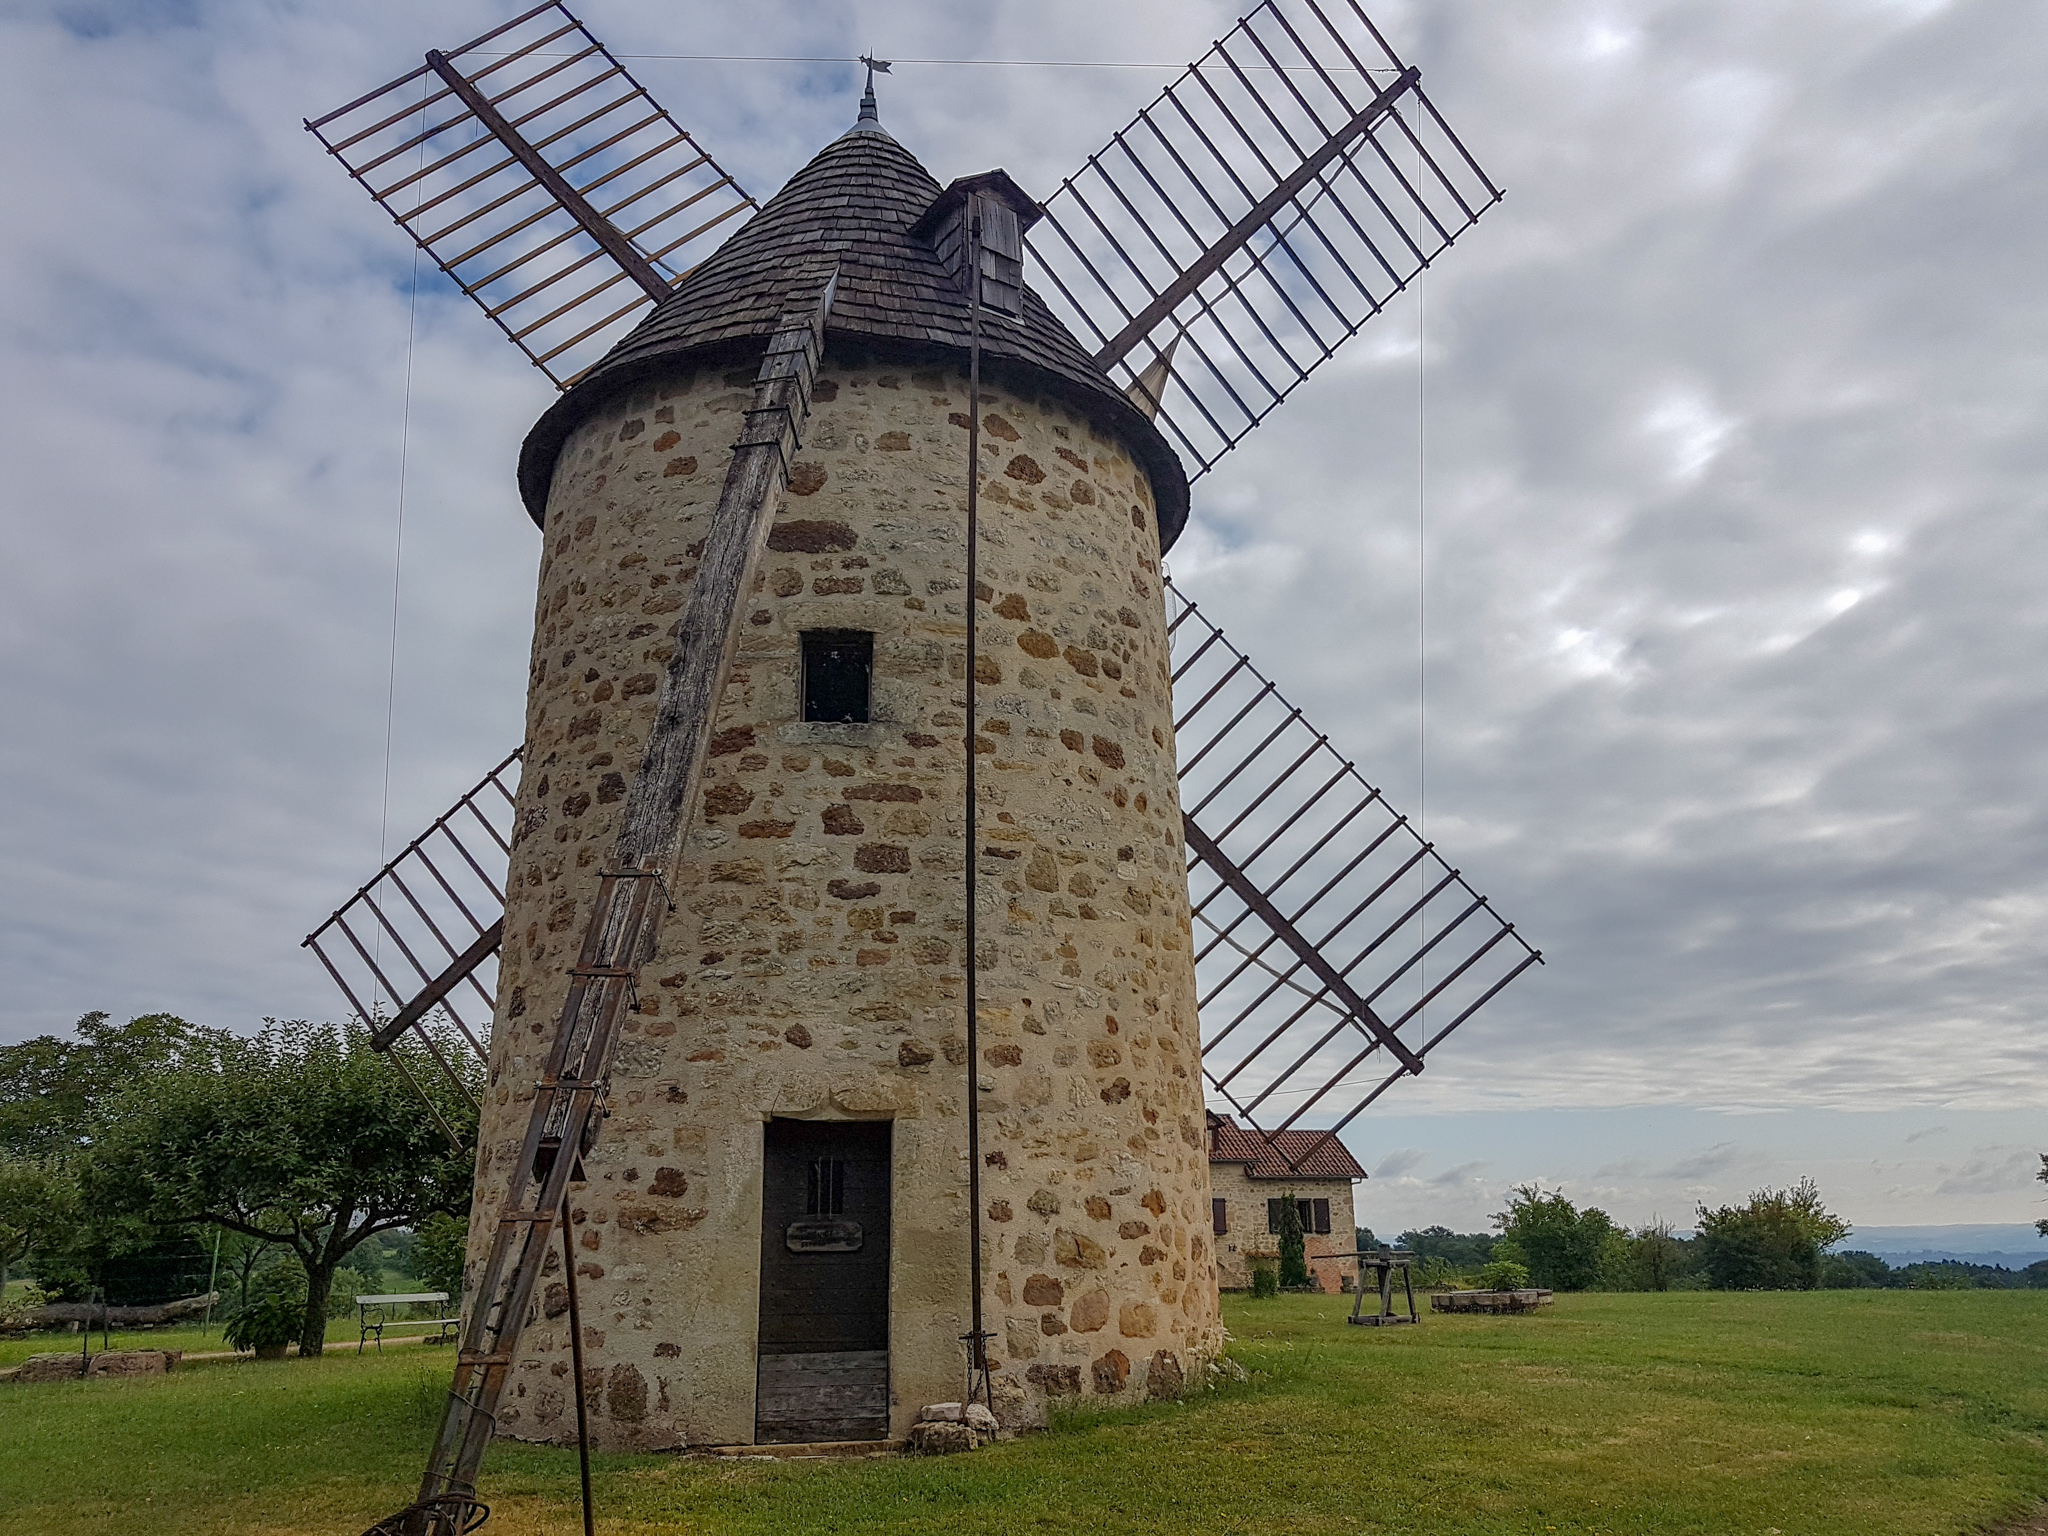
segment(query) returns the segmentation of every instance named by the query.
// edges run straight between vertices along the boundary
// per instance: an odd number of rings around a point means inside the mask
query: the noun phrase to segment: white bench
[[[445,1304],[450,1298],[448,1292],[428,1292],[355,1296],[359,1311],[359,1355],[366,1343],[374,1339],[380,1350],[386,1328],[419,1325],[437,1330],[430,1336],[423,1336],[423,1342],[447,1342],[453,1339],[460,1324],[460,1316],[419,1319],[393,1317],[391,1309],[418,1304]]]

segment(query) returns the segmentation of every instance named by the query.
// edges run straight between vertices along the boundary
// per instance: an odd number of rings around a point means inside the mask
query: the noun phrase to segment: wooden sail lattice
[[[558,387],[564,387],[615,343],[756,203],[562,4],[536,7],[456,49],[428,54],[427,64],[305,125],[397,223]]]
[[[504,881],[511,848],[519,751],[506,757],[302,941],[322,963],[355,1014],[372,1032],[372,1043],[382,1049],[425,1018],[443,1014],[482,1059],[487,1053],[505,905]]]
[[[1202,474],[1237,443],[1502,196],[1421,89],[1419,70],[1403,62],[1355,0],[1264,0],[1053,193],[1029,238],[1036,287],[1121,385],[1152,392],[1140,379],[1170,362],[1172,383],[1152,397],[1161,429]]]
[[[1227,1108],[1294,1167],[1312,1156],[1402,1078],[1421,1071],[1428,1053],[1542,957],[1441,855],[1182,592],[1169,585],[1180,791],[1188,846],[1205,1085],[1212,1109]],[[1297,1130],[1321,1131],[1317,1137],[1279,1136]]]

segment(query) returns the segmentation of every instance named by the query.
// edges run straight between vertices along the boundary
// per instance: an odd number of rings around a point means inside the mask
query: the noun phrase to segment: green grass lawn
[[[1427,1317],[1420,1329],[1348,1329],[1339,1299],[1232,1300],[1226,1315],[1251,1380],[1186,1402],[1070,1419],[1051,1432],[955,1459],[721,1464],[682,1458],[596,1458],[600,1531],[770,1536],[810,1533],[1114,1532],[1287,1533],[1751,1533],[1755,1536],[1928,1536],[1971,1532],[2034,1509],[2048,1493],[2048,1293],[1878,1291],[1756,1294],[1571,1295],[1534,1318]],[[447,1351],[407,1349],[376,1358],[343,1351],[315,1362],[221,1363],[151,1381],[0,1387],[0,1506],[7,1530],[55,1536],[87,1532],[354,1532],[409,1498],[451,1361]],[[489,1531],[572,1534],[578,1527],[574,1453],[503,1444],[486,1467],[484,1494],[498,1509]]]

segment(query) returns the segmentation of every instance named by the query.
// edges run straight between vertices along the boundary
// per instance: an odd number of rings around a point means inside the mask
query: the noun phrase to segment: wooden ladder
[[[456,1536],[481,1524],[489,1509],[476,1498],[476,1478],[570,1179],[597,1135],[620,1015],[633,998],[636,971],[654,953],[692,809],[698,800],[710,730],[738,642],[743,600],[786,488],[792,455],[798,449],[838,279],[836,266],[811,305],[786,313],[756,373],[754,402],[734,452],[679,628],[646,751],[628,799],[609,869],[602,877],[519,1155],[502,1195],[494,1238],[463,1328],[453,1383],[417,1501],[372,1527],[370,1536]]]

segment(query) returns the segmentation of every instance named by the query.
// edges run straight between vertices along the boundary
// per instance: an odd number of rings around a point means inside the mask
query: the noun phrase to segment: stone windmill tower
[[[1265,2],[1041,206],[999,169],[942,184],[882,126],[870,82],[857,119],[714,252],[699,242],[754,204],[559,4],[546,5],[307,126],[564,392],[525,440],[519,487],[543,538],[524,745],[308,938],[381,1044],[443,1010],[489,1059],[462,1352],[422,1498],[385,1528],[452,1532],[475,1511],[474,1473],[492,1433],[642,1447],[896,1437],[925,1403],[971,1391],[1020,1426],[1063,1397],[1111,1402],[1178,1392],[1219,1348],[1206,1100],[1309,1157],[1538,957],[1165,577],[1161,562],[1187,521],[1190,485],[1500,196],[1357,5]],[[456,1011],[465,990],[493,1008],[487,1043]],[[365,923],[417,977],[393,978]]]
[[[923,1403],[960,1395],[969,1224],[963,998],[965,507],[970,310],[960,226],[976,202],[1015,229],[1037,210],[1000,172],[943,188],[879,122],[870,93],[854,126],[819,153],[626,342],[558,401],[527,439],[520,481],[544,534],[517,836],[512,851],[484,1160],[514,1154],[531,1110],[530,1055],[560,1013],[581,931],[651,728],[676,613],[694,575],[763,344],[836,267],[837,290],[783,516],[771,530],[709,746],[702,813],[612,1066],[610,1117],[571,1213],[589,1310],[622,1315],[587,1358],[607,1379],[603,1440],[645,1446],[901,1435]],[[981,1186],[997,1391],[1022,1419],[1084,1383],[1122,1397],[1176,1388],[1218,1345],[1197,1029],[1159,560],[1187,517],[1187,479],[1161,435],[1033,296],[1008,288],[1012,312],[987,305],[982,361],[981,628]],[[527,1329],[504,1432],[562,1433],[565,1317]]]

